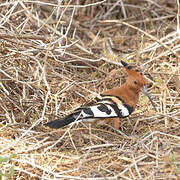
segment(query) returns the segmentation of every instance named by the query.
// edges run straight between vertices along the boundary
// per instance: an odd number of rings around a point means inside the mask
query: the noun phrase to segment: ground
[[[157,180],[172,179],[180,179],[180,115],[179,111],[180,105],[180,70],[179,37],[180,33],[179,22],[179,1],[172,0],[150,1],[127,0],[121,1],[110,0],[76,1],[50,1],[46,0],[30,1],[3,1],[0,5],[0,125],[0,178],[8,176],[12,179],[126,179],[153,179]],[[146,97],[141,93],[136,110],[129,118],[121,119],[121,127],[118,131],[113,128],[112,124],[87,124],[81,123],[56,130],[44,127],[43,124],[56,118],[65,116],[81,105],[92,99],[96,94],[124,83],[127,76],[120,62],[122,60],[139,68],[147,78],[149,82],[148,89],[158,110],[156,112]]]

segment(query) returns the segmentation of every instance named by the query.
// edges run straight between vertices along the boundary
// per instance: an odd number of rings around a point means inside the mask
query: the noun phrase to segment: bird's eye
[[[134,84],[137,84],[137,82],[138,81],[134,80]]]

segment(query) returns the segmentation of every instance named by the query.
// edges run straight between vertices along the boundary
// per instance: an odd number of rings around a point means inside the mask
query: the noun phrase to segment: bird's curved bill
[[[148,93],[147,88],[145,85],[142,89],[142,92],[147,96],[151,103],[155,111],[157,111],[154,103],[151,98],[150,94]]]

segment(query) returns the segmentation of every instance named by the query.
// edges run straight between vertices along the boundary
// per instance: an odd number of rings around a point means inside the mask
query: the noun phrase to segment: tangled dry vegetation
[[[34,0],[2,1],[0,7],[0,121],[0,173],[8,174],[11,167],[12,179],[128,179],[180,179],[180,173],[180,83],[180,51],[179,2],[174,0],[147,0],[143,1],[135,0],[81,0],[77,1],[69,0],[50,1],[46,0]],[[89,94],[95,94],[123,83],[126,77],[120,64],[121,59],[139,67],[150,81],[148,89],[157,107],[156,113],[147,99],[142,94],[136,110],[128,119],[122,119],[121,128],[118,132],[112,128],[111,124],[97,125],[92,125],[80,123],[70,128],[68,127],[57,130],[45,128],[42,124],[58,117],[64,116],[93,97]],[[2,158],[13,156],[3,161]]]

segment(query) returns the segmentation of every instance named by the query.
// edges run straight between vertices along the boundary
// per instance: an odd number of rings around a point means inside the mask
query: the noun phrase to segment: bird
[[[83,105],[76,109],[70,114],[64,117],[57,119],[56,119],[45,124],[44,125],[51,128],[57,129],[65,126],[74,122],[89,122],[91,123],[96,122],[100,120],[110,120],[114,119],[114,127],[115,129],[119,129],[120,121],[121,118],[125,118],[129,116],[135,109],[138,102],[139,97],[139,93],[142,92],[147,96],[155,110],[156,110],[155,104],[152,100],[150,95],[147,90],[147,86],[148,82],[144,75],[134,66],[130,65],[127,63],[121,60],[121,63],[125,69],[128,76],[124,84],[123,84],[119,87],[115,87],[100,94],[99,94],[95,97],[93,102],[89,103],[89,105],[87,106]]]

